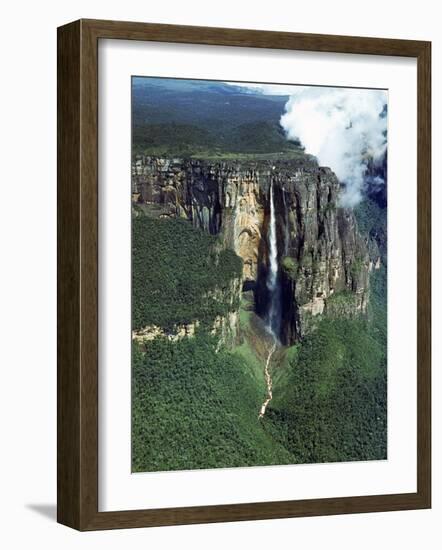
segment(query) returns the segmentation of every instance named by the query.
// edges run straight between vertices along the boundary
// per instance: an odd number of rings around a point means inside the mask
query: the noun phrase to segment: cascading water
[[[288,250],[290,237],[289,230],[289,214],[286,196],[286,193],[284,189],[282,189],[282,194],[285,213],[285,222],[284,227],[285,225],[284,242],[284,256],[288,256]]]
[[[266,323],[267,331],[271,334],[273,341],[268,353],[264,373],[267,389],[267,396],[261,407],[258,417],[263,419],[267,407],[273,397],[272,390],[272,379],[270,373],[270,362],[279,342],[281,310],[280,299],[280,293],[278,277],[278,255],[275,214],[273,186],[273,180],[270,187],[270,213],[269,236],[269,268],[266,282],[269,293],[269,304]]]
[[[280,328],[280,293],[278,277],[278,255],[276,229],[273,184],[272,180],[270,188],[270,213],[269,236],[269,268],[267,278],[267,288],[269,292],[269,303],[266,326],[269,332],[271,333],[275,340],[279,340]]]

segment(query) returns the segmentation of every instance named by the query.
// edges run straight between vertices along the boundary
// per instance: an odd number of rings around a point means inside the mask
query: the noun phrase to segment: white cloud
[[[281,123],[289,139],[299,139],[308,153],[317,157],[320,164],[331,168],[346,186],[341,202],[346,206],[354,206],[361,198],[369,158],[375,162],[380,160],[386,152],[387,142],[385,134],[387,127],[387,118],[381,114],[387,102],[387,95],[386,91],[340,88],[301,87],[290,98],[286,106],[286,112],[281,118]]]
[[[367,164],[370,159],[375,163],[381,160],[386,152],[387,140],[385,135],[387,128],[387,117],[380,116],[387,103],[387,91],[379,90],[308,86],[295,86],[260,84],[244,84],[244,86],[259,90],[264,94],[291,95],[280,122],[289,139],[299,139],[307,152],[317,157],[320,165],[330,167],[345,186],[341,201],[344,206],[353,206],[360,201],[364,187]],[[376,179],[377,186],[384,183],[378,175]]]

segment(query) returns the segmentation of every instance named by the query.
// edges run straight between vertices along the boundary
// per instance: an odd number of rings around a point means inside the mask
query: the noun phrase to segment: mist
[[[379,90],[317,87],[300,87],[293,87],[280,122],[288,139],[299,140],[307,152],[317,158],[320,165],[330,167],[344,186],[341,201],[342,206],[353,207],[362,199],[365,187],[368,183],[367,171],[370,164],[375,165],[383,161],[387,147],[387,92]],[[386,184],[382,177],[376,176],[376,186]]]

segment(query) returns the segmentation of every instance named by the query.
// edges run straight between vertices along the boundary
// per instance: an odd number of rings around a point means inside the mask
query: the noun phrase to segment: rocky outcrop
[[[166,338],[171,341],[177,341],[183,338],[194,337],[200,326],[200,321],[186,324],[180,324],[175,326],[171,329],[167,330],[156,325],[149,325],[141,329],[132,331],[132,339],[140,344],[151,341],[159,337]],[[224,316],[219,315],[215,317],[213,324],[210,330],[210,334],[217,337],[218,343],[231,347],[237,343],[238,334],[239,318],[238,311],[230,311]]]
[[[268,306],[269,295],[266,286],[268,262],[269,191],[273,181],[281,299],[281,340],[288,344],[301,337],[314,327],[316,319],[333,309],[326,306],[332,296],[344,292],[350,292],[353,300],[347,300],[345,311],[350,315],[366,312],[369,295],[369,271],[376,266],[376,258],[369,254],[366,241],[359,233],[356,220],[352,210],[341,208],[339,204],[340,184],[331,169],[319,167],[314,158],[301,154],[298,159],[270,161],[232,161],[220,162],[189,159],[166,159],[141,156],[134,158],[132,184],[133,201],[143,208],[151,209],[151,215],[183,217],[211,234],[219,234],[224,246],[234,249],[244,262],[242,281],[245,288],[252,288],[255,293],[255,305],[257,313],[264,317]]]
[[[229,283],[222,288],[214,288],[210,293],[206,293],[203,298],[208,298],[212,301],[222,304],[225,313],[221,315],[219,314],[214,317],[212,322],[205,326],[209,333],[217,337],[218,343],[231,347],[238,343],[239,311],[240,298],[242,287],[242,278],[235,277],[231,279]],[[153,324],[140,328],[136,329],[132,331],[132,339],[139,343],[148,342],[156,338],[161,337],[166,338],[171,341],[177,341],[187,337],[193,337],[203,324],[198,320],[184,324],[176,324],[166,329],[166,328]]]
[[[141,329],[132,331],[132,339],[140,343],[150,341],[160,337],[166,338],[171,341],[176,341],[186,337],[193,337],[196,331],[199,326],[199,322],[198,322],[175,326],[172,330],[168,330],[156,325],[149,325]]]
[[[143,204],[161,206],[161,210],[158,215],[188,218],[194,225],[214,234],[222,233],[224,245],[234,250],[244,261],[243,277],[244,281],[255,281],[257,277],[258,258],[265,215],[265,191],[261,186],[265,178],[268,182],[270,174],[258,173],[255,166],[238,163],[209,163],[195,160],[163,159],[147,157],[139,157],[133,165],[132,192],[134,201]]]

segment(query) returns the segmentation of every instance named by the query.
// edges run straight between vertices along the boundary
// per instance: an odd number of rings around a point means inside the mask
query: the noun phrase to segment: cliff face
[[[156,215],[182,217],[212,234],[220,234],[225,246],[233,249],[243,260],[243,286],[254,290],[256,312],[265,318],[269,297],[266,283],[268,270],[268,231],[270,211],[270,189],[273,182],[279,270],[278,278],[281,300],[281,341],[291,343],[311,330],[320,315],[336,311],[336,296],[345,297],[345,315],[355,315],[366,311],[369,293],[369,272],[373,265],[365,241],[359,233],[353,212],[339,207],[340,184],[331,169],[319,167],[314,159],[300,154],[299,159],[284,161],[232,161],[226,162],[138,157],[134,160],[132,179],[133,200]]]
[[[216,336],[219,343],[231,348],[237,343],[238,339],[239,313],[238,314],[239,302],[238,298],[241,294],[242,280],[238,278],[233,278],[225,288],[217,289],[212,293],[212,297],[226,305],[226,313],[223,315],[216,315],[209,329],[210,334]],[[132,339],[142,344],[158,337],[164,337],[171,341],[177,341],[186,337],[193,337],[198,329],[202,324],[197,320],[193,322],[185,324],[178,324],[166,330],[166,329],[154,324],[149,325],[132,331]]]

